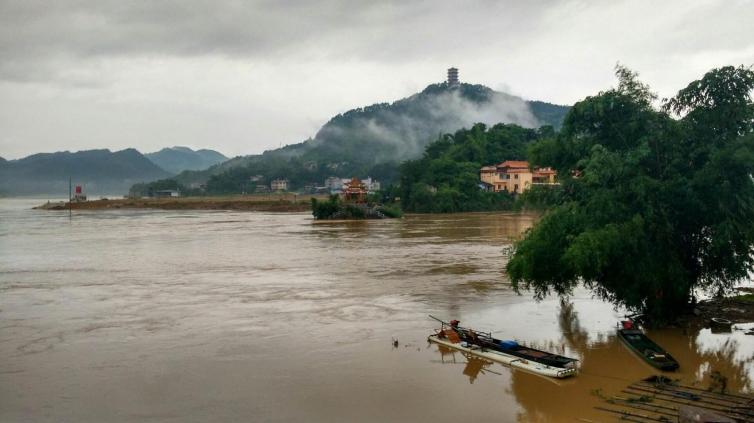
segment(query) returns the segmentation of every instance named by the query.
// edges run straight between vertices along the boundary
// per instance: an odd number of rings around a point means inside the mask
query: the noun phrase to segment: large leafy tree
[[[618,86],[577,103],[566,118],[563,129],[557,138],[540,142],[530,149],[530,158],[535,164],[556,166],[563,183],[562,203],[549,211],[519,243],[507,267],[515,287],[532,289],[539,298],[549,293],[566,294],[582,282],[602,297],[632,309],[645,311],[659,318],[667,318],[687,305],[697,288],[720,292],[728,289],[747,276],[752,267],[752,247],[754,243],[754,107],[750,98],[754,84],[754,72],[744,67],[726,67],[710,71],[700,80],[692,82],[658,110],[653,107],[656,98],[634,73],[624,67],[617,67]]]
[[[512,124],[497,124],[491,127],[478,123],[467,129],[461,129],[452,134],[444,134],[426,148],[424,155],[421,159],[404,162],[400,168],[400,187],[398,191],[403,209],[407,211],[444,213],[470,211],[495,210],[510,208],[514,198],[506,193],[487,192],[480,190],[479,170],[482,165],[492,165],[505,160],[525,160],[528,145],[537,140],[554,134],[552,127],[546,126],[536,130],[525,128]]]

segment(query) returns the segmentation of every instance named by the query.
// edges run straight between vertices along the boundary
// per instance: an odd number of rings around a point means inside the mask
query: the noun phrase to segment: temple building
[[[342,197],[344,201],[359,203],[366,203],[367,199],[368,190],[365,184],[358,178],[354,177],[348,182],[343,185]]]
[[[512,193],[521,193],[536,185],[559,185],[556,180],[557,172],[553,169],[548,167],[544,168],[531,169],[527,161],[515,161],[509,160],[496,165],[485,166],[480,169],[480,180],[495,192],[499,192],[504,191]]]

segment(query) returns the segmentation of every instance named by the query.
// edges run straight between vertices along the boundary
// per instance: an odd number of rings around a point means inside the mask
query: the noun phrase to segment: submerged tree
[[[752,248],[754,244],[754,108],[750,93],[754,87],[754,72],[744,67],[726,67],[710,71],[701,80],[693,82],[657,110],[652,105],[656,97],[628,69],[617,67],[619,86],[577,103],[570,112],[558,137],[538,143],[531,148],[531,161],[538,165],[555,166],[563,183],[562,203],[549,211],[535,227],[519,242],[507,268],[515,287],[532,288],[539,299],[551,292],[567,295],[580,281],[604,298],[632,309],[648,312],[659,318],[666,318],[684,308],[697,287],[721,293],[748,275],[753,265]]]

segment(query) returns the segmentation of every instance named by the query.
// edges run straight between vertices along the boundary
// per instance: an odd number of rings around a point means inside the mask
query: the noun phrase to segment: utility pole
[[[72,216],[72,208],[71,210],[72,204],[71,205],[72,196],[72,179],[70,175],[69,177],[69,220]]]

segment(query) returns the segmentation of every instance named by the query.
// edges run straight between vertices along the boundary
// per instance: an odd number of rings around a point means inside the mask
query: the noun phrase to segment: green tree
[[[479,170],[481,166],[496,164],[504,160],[525,160],[528,145],[544,136],[555,136],[551,126],[542,127],[538,130],[524,128],[511,124],[498,124],[491,127],[478,123],[470,128],[457,131],[453,134],[444,134],[426,148],[424,156],[418,160],[404,162],[400,168],[400,186],[397,192],[404,210],[413,212],[444,213],[506,209],[511,207],[514,198],[511,194],[487,192],[480,188]]]
[[[601,297],[635,310],[641,310],[662,319],[686,307],[696,287],[722,293],[747,276],[752,267],[752,247],[754,243],[754,134],[754,109],[750,94],[754,86],[754,72],[744,67],[726,67],[710,71],[701,80],[693,82],[657,110],[652,107],[655,96],[628,70],[619,66],[616,73],[619,79],[619,86],[577,103],[570,112],[558,137],[538,143],[529,150],[534,164],[556,166],[563,185],[558,206],[551,209],[518,244],[507,268],[515,288],[531,288],[539,299],[551,292],[567,294],[581,281]]]

